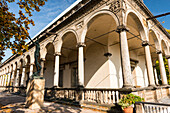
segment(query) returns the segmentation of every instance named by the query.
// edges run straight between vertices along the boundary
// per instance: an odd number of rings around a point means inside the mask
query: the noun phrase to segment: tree
[[[4,55],[4,51],[7,49],[11,49],[13,54],[22,54],[24,49],[28,50],[28,46],[26,44],[26,38],[27,40],[29,35],[28,30],[30,29],[29,26],[30,24],[34,26],[35,25],[33,20],[29,18],[32,16],[32,12],[35,11],[39,12],[40,10],[40,6],[43,6],[47,0],[8,0],[0,0],[0,31],[1,29],[0,36],[0,61],[2,60]],[[19,6],[21,10],[18,11],[19,17],[16,17],[13,13],[9,11],[9,6],[7,5],[13,2],[15,2]]]

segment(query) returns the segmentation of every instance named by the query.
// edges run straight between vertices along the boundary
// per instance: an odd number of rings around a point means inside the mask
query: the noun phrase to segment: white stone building
[[[148,20],[146,19],[154,16],[153,15],[141,0],[78,0],[42,30],[34,37],[33,36],[34,42],[38,37],[40,41],[40,59],[42,68],[41,74],[45,79],[45,87],[50,88],[55,87],[56,94],[59,90],[66,91],[60,97],[67,95],[67,98],[71,99],[70,94],[78,87],[83,87],[83,92],[81,96],[81,100],[96,102],[98,95],[105,95],[100,98],[103,103],[115,103],[114,99],[118,100],[121,92],[129,91],[139,95],[145,98],[145,100],[150,101],[156,100],[168,95],[169,93],[166,74],[163,59],[164,55],[168,60],[169,68],[170,70],[170,36],[162,26],[156,19]],[[15,87],[22,86],[26,87],[29,79],[36,70],[34,62],[35,62],[34,55],[35,48],[31,42],[29,44],[29,50],[22,55],[13,55],[1,65],[0,70],[1,70],[0,85],[3,86],[11,86]],[[159,86],[157,74],[155,67],[156,60],[159,60],[162,85]],[[77,98],[74,95],[73,98]]]

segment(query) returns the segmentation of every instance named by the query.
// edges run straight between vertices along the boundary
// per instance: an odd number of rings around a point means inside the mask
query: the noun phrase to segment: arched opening
[[[18,86],[21,86],[21,81],[23,69],[23,59],[21,59],[19,63],[20,63],[20,66],[19,69],[20,67],[19,74],[18,78],[19,77],[18,83],[19,81]]]
[[[167,61],[166,57],[168,54],[168,48],[165,41],[162,39],[161,42],[162,54],[165,68],[166,76],[167,76],[168,84],[170,84],[170,78],[168,64],[168,59]]]
[[[112,15],[106,13],[102,13],[93,17],[87,24],[87,32],[85,38],[85,42],[86,46],[85,51],[84,57],[85,55],[85,87],[88,88],[117,88],[121,87],[120,83],[123,81],[118,78],[122,78],[119,72],[121,64],[120,61],[120,52],[119,39],[119,35],[115,31],[117,28],[117,24],[115,20],[112,16]]]
[[[13,64],[11,64],[11,68],[10,77],[9,86],[10,86],[14,85],[12,84],[13,74],[12,76],[13,72],[14,68],[13,70]]]
[[[13,85],[16,86],[17,78],[16,79],[17,73],[17,67],[18,65],[16,61],[14,65],[15,65],[14,76],[14,80],[13,78],[14,82],[13,80]]]
[[[52,43],[48,43],[50,44],[47,44],[46,49],[47,49],[47,53],[45,59],[44,70],[43,68],[44,71],[45,85],[46,88],[50,88],[53,87],[54,81],[54,65],[55,67],[54,63],[55,65],[54,60],[55,60],[54,57],[54,47]]]
[[[77,44],[77,38],[75,34],[72,32],[70,31],[66,33],[62,36],[62,42],[63,42],[62,44],[60,60],[59,63],[60,61],[59,72],[59,87],[66,87],[64,88],[77,87],[78,85],[78,56],[77,58],[78,54],[78,50],[76,46]]]
[[[130,57],[131,71],[132,76],[133,80],[133,86],[138,87],[144,87],[148,86],[148,77],[146,71],[146,65],[144,47],[142,47],[142,40],[145,40],[146,36],[143,26],[140,20],[136,14],[132,12],[129,12],[127,16],[127,20],[126,25],[128,29],[129,27],[129,32],[127,32],[127,36],[129,52]]]
[[[30,60],[31,60],[29,55],[26,56],[27,63],[24,65],[26,65],[25,69],[26,67],[25,72],[24,85],[25,86],[27,87],[28,83],[30,79],[30,75],[29,77],[30,71]]]
[[[157,50],[159,50],[159,42],[157,37],[154,31],[153,30],[149,30],[149,37],[150,49],[152,61],[154,71],[155,81],[157,85],[160,84],[160,80],[161,78],[159,68],[159,63],[158,59]]]

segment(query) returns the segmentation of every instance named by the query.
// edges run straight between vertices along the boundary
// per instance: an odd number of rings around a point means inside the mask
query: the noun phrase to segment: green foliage
[[[133,94],[126,94],[128,95],[123,95],[123,96],[119,102],[118,104],[122,107],[122,109],[126,108],[132,105],[133,104],[135,104],[135,102],[140,102],[145,100],[139,96],[137,96]]]
[[[10,49],[11,49],[13,54],[18,53],[18,54],[22,54],[23,51],[21,50],[25,49],[28,50],[28,47],[24,44],[26,43],[25,41],[28,37],[29,35],[28,30],[30,29],[29,26],[30,24],[34,26],[34,21],[31,19],[28,18],[32,16],[32,12],[35,11],[40,11],[39,7],[44,5],[46,0],[16,0],[16,3],[15,0],[0,0],[0,31],[1,29],[0,36],[0,60],[1,62],[3,55],[4,57],[4,51],[9,48]],[[12,3],[13,2],[19,5],[19,9],[23,9],[18,11],[18,16],[20,17],[16,17],[13,13],[8,10],[10,9],[8,5],[8,4]]]
[[[166,30],[170,35],[170,30],[166,29]]]
[[[166,58],[164,57],[163,56],[164,64],[165,68],[168,82],[169,85],[170,83],[170,78],[169,71],[168,62]],[[159,82],[160,85],[162,85],[161,77],[160,72],[159,61],[157,59],[156,64],[156,68]]]

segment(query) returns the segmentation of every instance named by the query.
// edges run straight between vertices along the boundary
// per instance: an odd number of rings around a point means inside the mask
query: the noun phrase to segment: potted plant
[[[140,102],[145,100],[139,96],[137,96],[133,94],[126,94],[128,95],[123,95],[123,96],[119,102],[118,104],[121,106],[124,112],[125,113],[133,113],[133,106],[135,103],[136,102]]]

